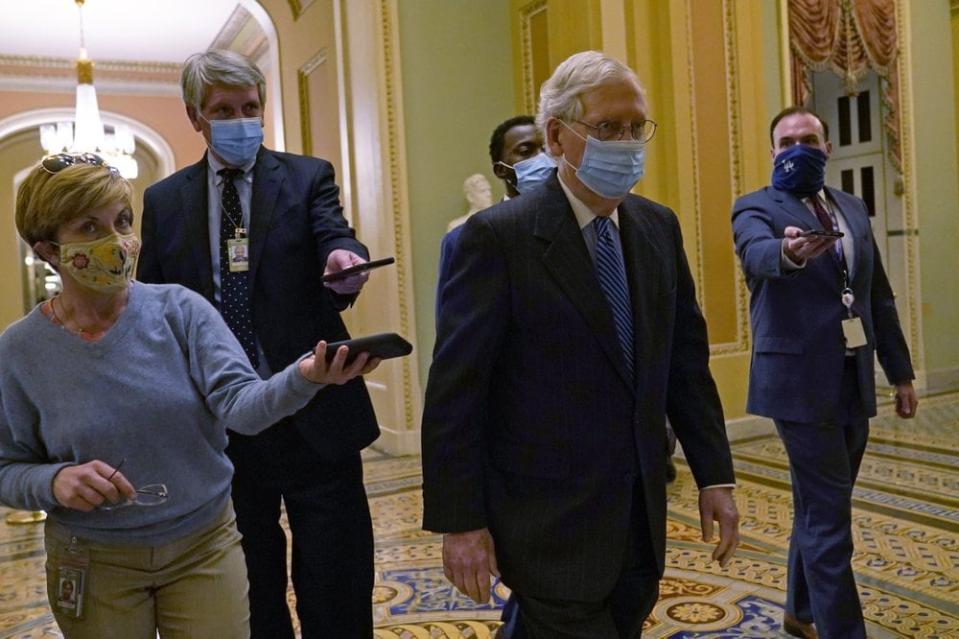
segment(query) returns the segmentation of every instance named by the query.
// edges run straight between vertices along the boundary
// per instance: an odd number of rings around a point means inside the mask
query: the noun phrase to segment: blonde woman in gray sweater
[[[207,637],[240,638],[249,637],[246,570],[230,500],[231,464],[225,454],[226,428],[252,435],[302,407],[327,384],[342,384],[379,364],[362,353],[349,366],[344,346],[327,362],[325,344],[267,380],[261,380],[218,312],[202,297],[177,285],[149,285],[131,281],[140,244],[133,231],[130,184],[96,155],[49,155],[29,175],[18,191],[16,221],[19,234],[63,279],[63,293],[41,304],[0,336],[0,501],[16,508],[49,510],[46,527],[47,587],[51,608],[66,638],[93,638]]]

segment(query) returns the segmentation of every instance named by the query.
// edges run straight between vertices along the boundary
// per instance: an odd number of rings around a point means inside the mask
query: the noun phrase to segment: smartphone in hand
[[[396,261],[393,257],[388,257],[380,259],[373,260],[349,267],[340,271],[326,274],[322,276],[322,281],[326,283],[343,280],[353,275],[366,271],[392,264]]]
[[[800,237],[820,238],[820,237],[829,238],[840,238],[844,236],[844,232],[829,230],[811,229],[803,231],[800,235]]]
[[[340,346],[347,346],[349,350],[347,356],[346,365],[350,364],[360,353],[369,353],[370,358],[387,359],[409,355],[412,351],[412,345],[397,333],[383,333],[363,337],[329,343],[326,352],[326,361],[331,361]]]

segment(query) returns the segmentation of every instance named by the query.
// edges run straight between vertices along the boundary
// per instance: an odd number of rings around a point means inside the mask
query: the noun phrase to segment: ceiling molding
[[[227,20],[214,38],[209,47],[211,49],[229,49],[233,43],[247,25],[252,18],[251,14],[242,5],[237,5]]]
[[[94,80],[98,93],[119,95],[180,96],[179,80],[180,65],[166,62],[104,60],[95,62]],[[74,92],[77,83],[76,60],[52,57],[0,55],[0,89],[15,91],[58,92]]]
[[[142,82],[179,83],[180,65],[175,63],[143,61],[97,60],[95,64],[95,82],[99,85],[100,81],[108,79]],[[47,78],[52,77],[68,77],[76,80],[76,63],[75,59],[34,56],[21,56],[0,54],[0,76]]]
[[[237,52],[254,61],[258,61],[269,49],[269,40],[259,23],[245,7],[238,5],[237,6],[211,44],[209,48],[214,49],[227,49]]]
[[[98,95],[151,96],[181,97],[181,89],[178,83],[116,81],[97,79],[95,84]],[[74,93],[76,88],[76,77],[54,77],[6,76],[0,73],[0,91],[15,91],[49,93]]]

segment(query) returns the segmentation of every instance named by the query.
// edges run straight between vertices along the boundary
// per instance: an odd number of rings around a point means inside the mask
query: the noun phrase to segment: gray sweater
[[[267,380],[260,379],[218,312],[203,297],[178,285],[132,283],[128,304],[113,327],[98,342],[87,342],[51,322],[38,307],[0,335],[0,502],[16,508],[48,510],[50,518],[68,527],[75,535],[95,541],[152,545],[170,542],[203,528],[221,512],[229,498],[233,466],[225,454],[226,429],[253,435],[303,407],[322,386],[306,381],[294,363]],[[163,505],[84,513],[59,506],[52,493],[52,479],[63,466],[86,463],[98,459],[115,466],[125,459],[122,472],[135,487],[159,483],[166,484],[170,498]]]

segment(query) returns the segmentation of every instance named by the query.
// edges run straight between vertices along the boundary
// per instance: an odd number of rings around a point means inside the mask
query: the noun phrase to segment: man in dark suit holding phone
[[[646,146],[656,127],[647,117],[645,96],[634,73],[621,63],[591,50],[563,61],[543,87],[538,122],[558,168],[542,186],[474,215],[467,221],[452,262],[427,389],[423,421],[424,528],[444,533],[444,571],[457,588],[480,603],[489,600],[490,576],[500,574],[519,602],[518,636],[555,639],[633,639],[655,603],[665,555],[665,418],[668,413],[699,486],[704,538],[709,539],[718,520],[721,540],[712,556],[725,565],[738,543],[738,515],[732,498],[733,470],[718,393],[708,369],[708,342],[675,215],[665,207],[628,193],[642,175]]]
[[[181,80],[187,115],[210,149],[203,159],[148,188],[144,196],[143,243],[137,277],[145,282],[178,283],[200,292],[220,309],[256,368],[264,377],[299,358],[321,338],[330,342],[349,338],[339,312],[353,303],[368,275],[364,272],[324,285],[320,277],[366,262],[368,254],[343,217],[332,166],[325,160],[272,151],[261,146],[266,81],[256,65],[235,52],[211,50],[191,57],[184,66]],[[232,496],[247,563],[250,584],[251,628],[253,639],[294,639],[287,601],[286,539],[279,522],[282,500],[293,536],[292,575],[303,638],[336,637],[372,638],[373,541],[370,515],[362,479],[360,451],[378,436],[377,422],[362,378],[326,389],[295,415],[254,437],[231,434],[227,452],[235,466]],[[242,248],[249,260],[238,269],[228,257]]]
[[[912,367],[890,287],[878,253],[864,201],[825,185],[825,167],[831,148],[825,123],[812,111],[793,106],[776,115],[770,126],[773,185],[741,197],[733,206],[732,220],[736,246],[751,294],[750,310],[753,348],[747,411],[774,419],[790,461],[795,515],[789,551],[789,572],[784,628],[791,635],[808,638],[863,639],[865,628],[852,568],[851,495],[868,436],[868,419],[876,414],[873,359],[876,354],[890,382],[896,386],[896,411],[902,418],[913,418],[917,407]]]

